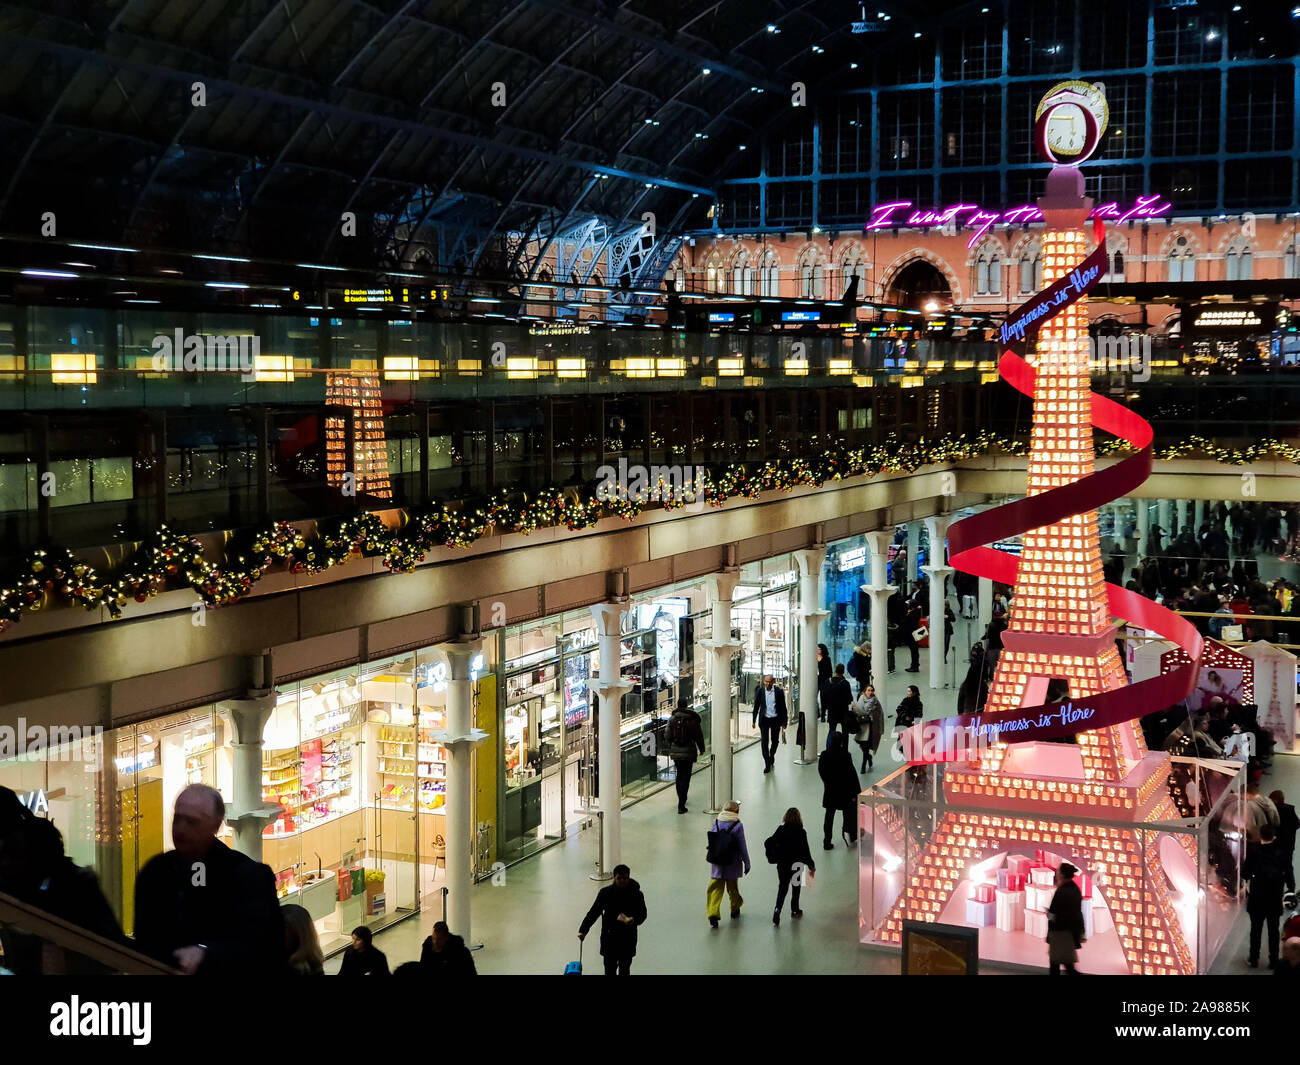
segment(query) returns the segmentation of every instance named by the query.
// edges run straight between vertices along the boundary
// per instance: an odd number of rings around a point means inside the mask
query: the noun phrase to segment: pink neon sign
[[[959,203],[936,209],[906,211],[914,206],[912,201],[895,201],[875,206],[864,228],[867,232],[883,228],[968,227],[975,229],[967,247],[972,246],[986,233],[999,223],[1009,226],[1020,225],[1042,220],[1043,214],[1038,207],[1028,204],[1001,211],[987,211],[975,204]],[[1172,211],[1172,204],[1157,194],[1138,197],[1126,211],[1115,201],[1099,205],[1089,214],[1089,219],[1103,219],[1117,224],[1129,221],[1155,218]]]

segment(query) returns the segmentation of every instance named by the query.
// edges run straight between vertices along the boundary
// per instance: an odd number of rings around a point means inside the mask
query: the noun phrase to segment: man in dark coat
[[[32,814],[9,788],[0,788],[0,890],[115,943],[127,942],[92,870],[79,867],[65,855],[62,835],[52,822]],[[100,974],[109,971],[105,966],[73,951],[54,948],[47,950],[42,938],[5,925],[0,930],[4,966],[19,975],[79,975]]]
[[[1055,875],[1056,887],[1048,909],[1049,923],[1048,935],[1050,975],[1059,975],[1062,965],[1067,974],[1076,975],[1077,951],[1084,942],[1085,926],[1082,911],[1082,892],[1074,880],[1078,868],[1067,862],[1062,862]]]
[[[1280,921],[1285,880],[1282,853],[1276,842],[1276,829],[1270,824],[1264,824],[1259,832],[1260,842],[1248,848],[1243,875],[1249,882],[1249,895],[1246,908],[1250,919],[1250,935],[1248,965],[1252,968],[1258,967],[1262,933],[1267,926],[1270,956],[1269,968],[1276,967],[1279,955]]]
[[[760,729],[761,747],[766,773],[772,771],[776,750],[779,744],[779,731],[788,724],[788,714],[784,690],[775,684],[774,677],[769,674],[764,677],[762,686],[757,690],[753,710],[753,724]]]
[[[856,810],[861,784],[848,749],[848,737],[839,731],[832,733],[830,745],[819,756],[818,769],[824,788],[823,796],[824,818],[824,850],[834,849],[831,834],[836,811],[842,812],[842,832],[851,846],[857,840],[857,821]]]
[[[631,962],[636,953],[637,929],[647,918],[645,899],[638,882],[630,878],[630,868],[626,865],[615,866],[613,882],[602,889],[580,925],[578,937],[582,940],[599,916],[601,920],[600,952],[604,960],[605,975],[629,975]]]
[[[272,976],[283,968],[285,950],[283,924],[271,869],[227,847],[215,837],[226,815],[221,793],[205,785],[191,785],[182,790],[175,802],[172,831],[175,849],[152,857],[138,875],[135,892],[135,940],[140,950],[189,974],[220,976]]]
[[[827,719],[832,733],[845,722],[846,715],[853,700],[852,690],[845,676],[845,666],[841,664],[835,666],[833,677],[827,682],[822,695],[823,703],[827,711]]]
[[[451,934],[448,925],[442,920],[434,923],[432,934],[423,941],[420,963],[422,976],[476,976],[477,972],[471,953],[461,936]]]
[[[676,789],[678,797],[678,814],[688,813],[686,803],[693,765],[698,754],[703,755],[705,747],[701,716],[691,708],[685,698],[679,700],[665,728],[665,736],[669,757],[673,760],[676,771]]]
[[[1285,802],[1284,793],[1279,790],[1271,793],[1269,797],[1277,809],[1280,821],[1277,830],[1277,843],[1283,860],[1287,891],[1295,892],[1294,853],[1300,821],[1294,806]]]

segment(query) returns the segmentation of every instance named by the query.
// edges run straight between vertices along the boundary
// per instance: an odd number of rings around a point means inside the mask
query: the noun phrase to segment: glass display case
[[[898,946],[891,931],[921,903],[937,908],[940,923],[979,927],[981,959],[1042,970],[1047,962],[1045,913],[1054,887],[1046,870],[1064,859],[1078,868],[1088,938],[1078,961],[1082,971],[1103,974],[1168,971],[1171,956],[1185,972],[1208,973],[1243,905],[1240,870],[1244,852],[1244,775],[1237,763],[1173,758],[1167,781],[1178,816],[1159,821],[1110,820],[1097,802],[1070,813],[962,808],[945,800],[945,765],[903,767],[860,795],[859,941],[886,950]]]

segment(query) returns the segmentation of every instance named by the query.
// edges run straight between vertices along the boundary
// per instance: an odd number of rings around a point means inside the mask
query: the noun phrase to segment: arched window
[[[975,266],[974,290],[977,296],[999,295],[1001,291],[1001,263],[997,248],[987,245],[978,250]]]
[[[800,266],[800,294],[802,298],[815,299],[824,299],[825,285],[825,268],[820,262],[806,261]]]
[[[1124,279],[1124,273],[1125,267],[1123,253],[1117,249],[1113,254],[1112,259],[1111,280],[1122,282]]]
[[[742,253],[736,260],[733,266],[732,279],[732,293],[736,295],[754,295],[755,283],[755,271],[746,254]]]
[[[1022,250],[1019,262],[1019,284],[1021,294],[1027,294],[1037,292],[1042,286],[1042,260],[1040,246],[1035,242]]]
[[[867,299],[867,265],[854,253],[852,258],[847,257],[840,265],[840,270],[842,283],[837,294],[830,298],[842,298],[847,291],[852,278],[856,277],[858,281],[856,297],[859,301]]]
[[[1195,280],[1195,255],[1185,236],[1179,236],[1170,251],[1168,261],[1167,281],[1172,282],[1190,282]]]
[[[1228,249],[1225,255],[1225,279],[1231,281],[1252,279],[1252,259],[1250,246],[1243,244],[1233,244]]]
[[[780,293],[779,276],[779,264],[774,251],[768,250],[763,257],[760,270],[760,295],[764,297],[778,297]]]
[[[723,268],[717,259],[712,259],[707,263],[705,271],[705,279],[706,291],[711,294],[721,293],[723,282]]]

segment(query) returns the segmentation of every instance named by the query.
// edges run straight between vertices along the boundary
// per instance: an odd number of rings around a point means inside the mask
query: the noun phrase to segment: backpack
[[[667,729],[667,737],[670,748],[680,748],[692,746],[687,733],[687,715],[675,713],[670,720]]]
[[[709,831],[707,835],[708,843],[706,854],[706,860],[712,864],[721,867],[732,865],[738,860],[739,852],[738,841],[733,830],[714,829]]]
[[[776,832],[772,836],[765,840],[764,845],[765,853],[767,861],[771,864],[779,864],[781,853]]]

